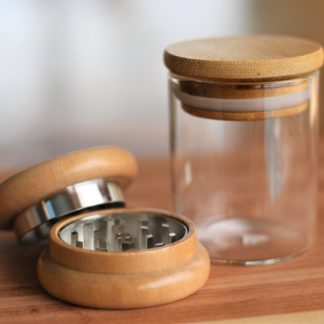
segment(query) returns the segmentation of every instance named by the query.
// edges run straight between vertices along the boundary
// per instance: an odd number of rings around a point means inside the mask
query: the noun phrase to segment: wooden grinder
[[[200,288],[208,278],[210,266],[209,256],[197,239],[194,226],[187,218],[162,210],[125,208],[122,192],[131,182],[137,173],[137,165],[133,156],[127,151],[120,148],[107,147],[80,151],[68,154],[32,167],[4,181],[0,186],[0,224],[3,228],[14,227],[19,241],[23,243],[29,243],[46,238],[49,229],[49,244],[39,258],[37,270],[39,279],[44,289],[54,296],[62,300],[79,305],[97,308],[113,308],[117,309],[145,307],[167,303],[186,297]]]

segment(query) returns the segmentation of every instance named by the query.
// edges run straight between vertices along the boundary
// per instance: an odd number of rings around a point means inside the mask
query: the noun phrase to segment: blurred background
[[[98,145],[119,145],[127,147],[138,156],[156,156],[168,153],[168,117],[167,72],[163,64],[163,50],[168,44],[187,39],[215,36],[224,36],[251,33],[275,33],[296,35],[313,39],[324,44],[324,33],[322,27],[324,16],[324,1],[281,0],[167,0],[161,1],[139,0],[0,0],[0,170],[16,169],[71,150]]]

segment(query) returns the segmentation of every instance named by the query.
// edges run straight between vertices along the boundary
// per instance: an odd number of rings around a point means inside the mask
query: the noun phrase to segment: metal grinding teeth
[[[77,230],[73,230],[70,234],[70,239],[71,245],[80,248],[102,251],[115,251],[142,250],[158,247],[161,247],[173,243],[177,240],[179,235],[170,229],[170,225],[166,219],[164,220],[159,219],[153,227],[148,220],[138,220],[136,225],[139,227],[132,231],[136,233],[132,235],[129,231],[125,231],[125,224],[123,224],[123,220],[111,217],[107,217],[101,220],[95,228],[95,223],[90,221],[80,225]],[[82,230],[82,236],[79,234]]]

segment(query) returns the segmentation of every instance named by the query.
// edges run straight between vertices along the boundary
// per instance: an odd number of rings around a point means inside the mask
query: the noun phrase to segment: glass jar
[[[168,47],[165,52],[165,64],[171,71],[169,80],[170,98],[170,134],[173,198],[174,210],[192,219],[198,228],[198,235],[214,262],[245,265],[270,264],[297,256],[312,243],[314,225],[316,220],[317,160],[317,136],[318,70],[322,64],[323,56],[321,46],[311,41],[287,37],[269,36],[244,36],[220,39],[209,39],[179,43]]]

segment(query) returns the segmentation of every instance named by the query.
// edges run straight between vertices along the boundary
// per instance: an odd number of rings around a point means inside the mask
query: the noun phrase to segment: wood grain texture
[[[225,80],[261,80],[288,79],[309,73],[318,69],[322,66],[323,60],[323,50],[319,44],[308,40],[293,37],[269,35],[252,35],[248,36],[240,36],[224,38],[215,38],[187,41],[171,45],[165,50],[164,57],[165,64],[173,74],[182,76],[195,78]]]
[[[301,312],[299,318],[304,318],[303,323],[308,323],[309,316],[307,311],[324,310],[324,255],[323,251],[324,241],[324,148],[321,142],[322,150],[320,181],[319,208],[319,222],[317,230],[317,238],[311,250],[296,259],[276,265],[260,267],[212,266],[210,278],[205,286],[195,294],[183,300],[168,305],[144,309],[123,311],[107,311],[90,309],[74,306],[58,301],[44,292],[36,278],[36,263],[41,247],[26,248],[17,245],[13,233],[5,232],[0,232],[0,323],[106,323],[110,321],[114,323],[138,323],[149,322],[153,323],[188,322],[245,318],[255,316],[263,316],[278,315],[275,319],[287,319],[290,313]],[[141,172],[139,178],[129,191],[127,197],[130,205],[170,209],[169,182],[169,170],[166,160],[141,161],[140,166]],[[283,318],[279,314],[287,314]]]
[[[137,174],[138,170],[137,163],[131,153],[121,148],[115,147],[98,147],[69,153],[41,163],[20,172],[15,175],[10,177],[0,184],[0,227],[3,226],[7,227],[11,220],[16,214],[46,198],[68,186],[80,182],[100,178],[110,179],[118,183],[122,189],[127,187]]]
[[[232,319],[216,321],[214,323],[219,324],[217,323],[228,324],[272,324],[276,323],[293,324],[322,324],[324,317],[324,310],[320,310],[318,311],[299,312],[288,314],[272,315],[260,316],[250,317],[242,319]]]
[[[159,266],[163,261],[154,263],[156,267],[155,271],[145,272],[141,270],[132,272],[132,268],[133,263],[125,258],[124,268],[128,268],[128,273],[101,273],[90,271],[82,271],[67,267],[55,261],[46,249],[41,255],[38,264],[38,275],[43,287],[52,295],[60,299],[77,305],[81,305],[95,308],[110,309],[125,309],[140,308],[169,303],[186,297],[192,294],[202,287],[208,278],[210,261],[207,252],[201,244],[197,244],[193,257],[188,261],[177,267],[169,267],[159,271]],[[179,252],[178,261],[182,259]]]
[[[270,119],[287,117],[299,114],[305,111],[309,107],[307,101],[305,103],[298,105],[290,107],[268,111],[242,112],[236,112],[216,111],[204,109],[201,109],[183,104],[182,105],[183,110],[189,114],[197,117],[209,119],[223,120],[236,121],[250,121]]]

